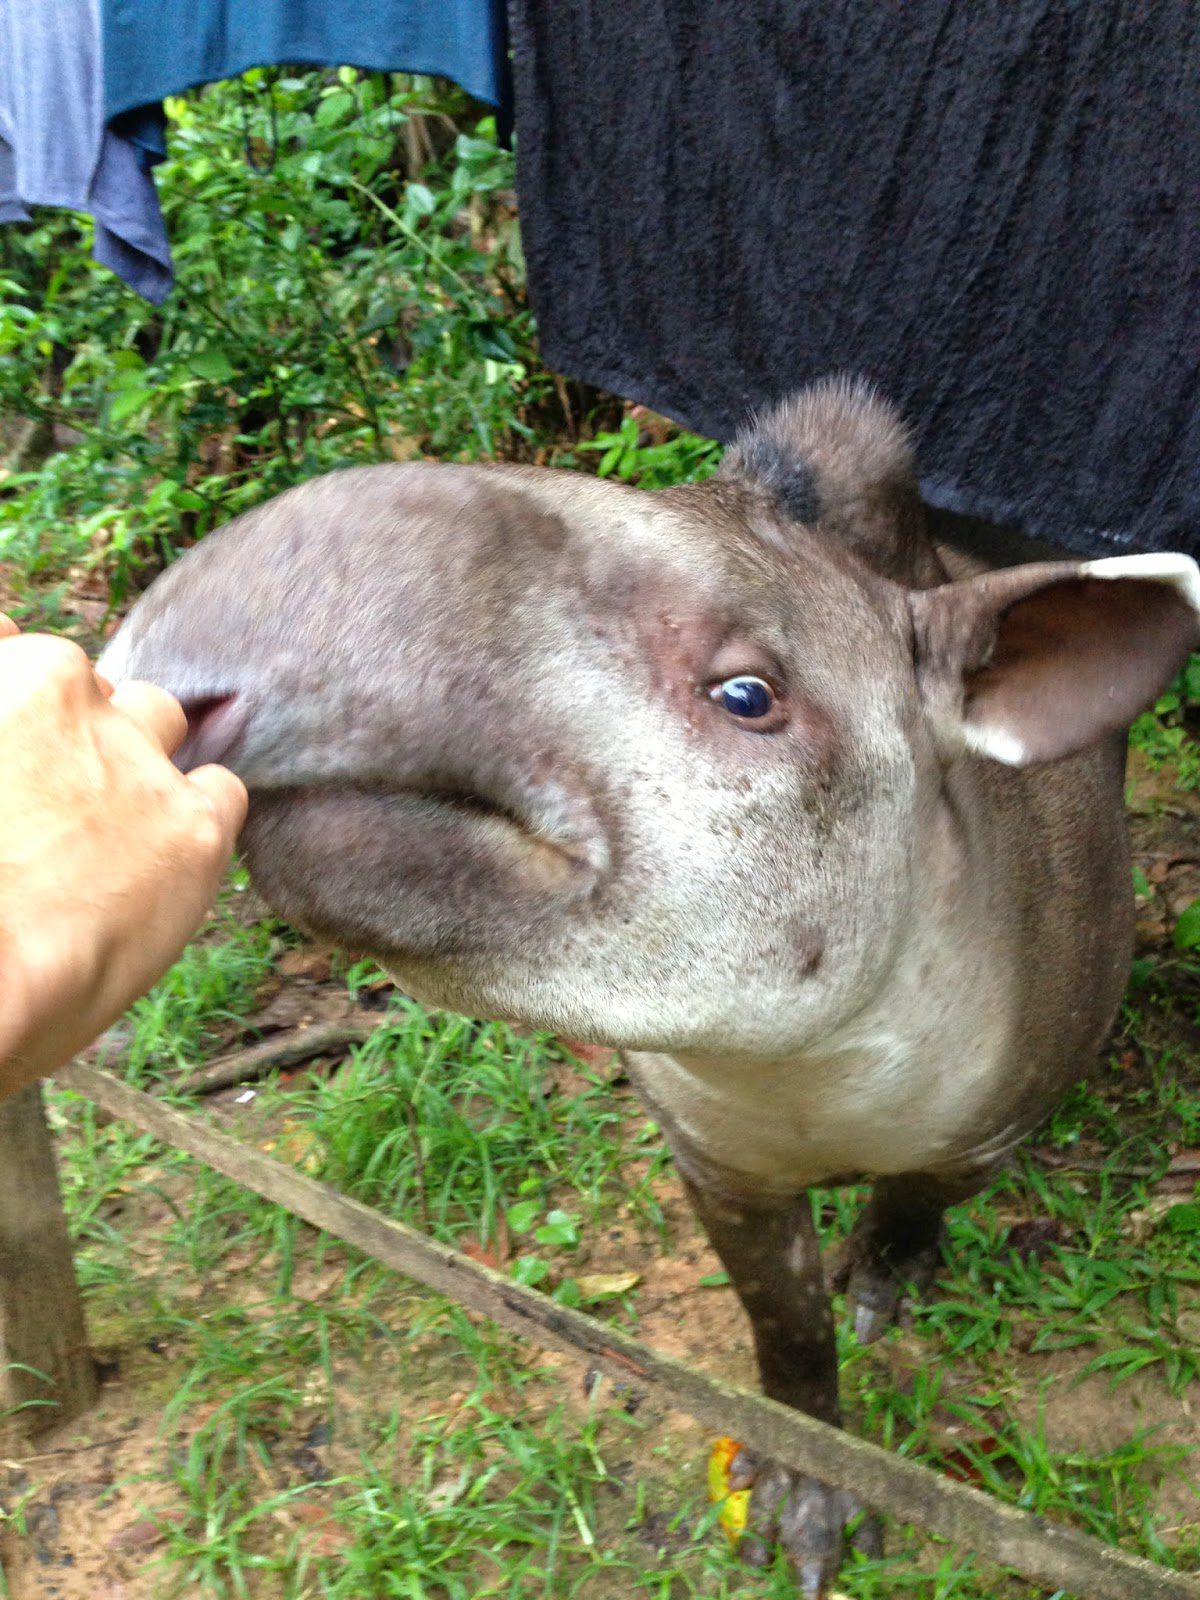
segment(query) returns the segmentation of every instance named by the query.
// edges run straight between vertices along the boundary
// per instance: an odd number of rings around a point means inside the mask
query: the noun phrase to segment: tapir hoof
[[[831,1291],[845,1291],[857,1341],[863,1346],[875,1342],[892,1326],[900,1323],[931,1288],[941,1262],[942,1241],[940,1235],[936,1241],[903,1256],[882,1258],[871,1248],[872,1240],[855,1233],[826,1265],[826,1281]]]
[[[861,1262],[852,1268],[847,1286],[847,1297],[853,1312],[853,1325],[857,1341],[863,1345],[875,1342],[892,1326],[902,1321],[932,1286],[940,1260],[940,1248],[932,1247],[908,1258],[901,1268],[878,1262]]]
[[[842,1563],[848,1525],[855,1524],[849,1541],[866,1555],[875,1556],[882,1554],[882,1536],[878,1521],[850,1491],[837,1490],[816,1479],[799,1475],[774,1463],[759,1461],[750,1451],[741,1450],[730,1466],[729,1487],[751,1490],[747,1527],[738,1549],[749,1566],[769,1566],[775,1546],[782,1547],[795,1571],[802,1594],[810,1600],[822,1600]]]

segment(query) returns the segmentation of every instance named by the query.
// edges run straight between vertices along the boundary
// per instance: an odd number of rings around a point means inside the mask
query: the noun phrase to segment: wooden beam
[[[0,1383],[3,1387],[7,1429],[20,1434],[33,1434],[80,1414],[94,1402],[97,1389],[96,1371],[89,1350],[68,1231],[59,1188],[56,1164],[40,1087],[33,1084],[0,1103]]]
[[[940,1535],[1035,1582],[1089,1600],[1200,1600],[1200,1582],[1023,1510],[785,1406],[696,1371],[584,1313],[560,1305],[446,1246],[435,1242],[283,1164],[101,1072],[75,1064],[58,1075],[58,1081],[170,1145],[190,1153],[218,1171],[364,1253],[535,1342],[579,1354],[627,1385],[632,1383],[784,1465],[854,1491],[876,1509]]]

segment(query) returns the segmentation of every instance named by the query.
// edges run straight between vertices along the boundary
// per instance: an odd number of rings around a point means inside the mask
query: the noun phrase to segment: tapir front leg
[[[750,1318],[762,1386],[766,1395],[837,1426],[840,1421],[836,1344],[831,1306],[825,1287],[810,1201],[806,1193],[772,1206],[738,1204],[688,1182],[688,1195]],[[852,1495],[768,1462],[755,1461],[744,1450],[734,1462],[732,1486],[752,1488],[749,1526],[741,1548],[747,1560],[758,1565],[767,1561],[776,1540],[787,1550],[806,1596],[822,1595],[842,1562],[844,1526],[865,1509]],[[859,1528],[858,1543],[877,1549],[879,1531],[873,1522]]]

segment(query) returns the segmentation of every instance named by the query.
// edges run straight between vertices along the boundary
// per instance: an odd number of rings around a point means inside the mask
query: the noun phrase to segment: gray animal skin
[[[253,800],[241,844],[261,891],[292,922],[377,957],[409,992],[429,1003],[617,1046],[672,1148],[695,1205],[750,1317],[765,1392],[834,1423],[839,1419],[833,1325],[806,1189],[872,1175],[875,1189],[840,1267],[861,1339],[877,1337],[895,1315],[900,1291],[931,1276],[945,1207],[974,1193],[1097,1055],[1122,992],[1130,948],[1130,869],[1122,815],[1123,729],[1177,672],[1200,633],[1200,574],[1186,557],[1159,555],[968,572],[925,534],[906,437],[894,413],[862,386],[835,380],[800,393],[745,433],[711,482],[652,493],[574,473],[521,467],[382,465],[330,474],[245,514],[182,558],[141,599],[100,664],[110,678],[149,678],[185,702],[191,730],[179,764],[224,760],[246,779]],[[743,1456],[737,1481],[753,1485],[751,1559],[781,1537],[806,1594],[820,1594],[837,1568],[854,1497]],[[869,1517],[856,1537],[878,1541]]]

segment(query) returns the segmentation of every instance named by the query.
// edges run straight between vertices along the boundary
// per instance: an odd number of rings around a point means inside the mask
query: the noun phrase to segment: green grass
[[[567,1096],[556,1092],[546,1072],[562,1055],[549,1040],[521,1037],[502,1024],[477,1024],[455,1016],[431,1016],[413,1002],[400,1001],[389,1020],[335,1077],[290,1100],[320,1148],[320,1175],[357,1198],[451,1240],[469,1228],[484,1245],[495,1241],[505,1214],[519,1202],[550,1200],[559,1189],[570,1186],[574,1202],[594,1218],[630,1156],[622,1125],[628,1110],[595,1075],[582,1074],[588,1086]],[[631,1200],[653,1212],[647,1183],[641,1182]],[[660,1142],[643,1128],[637,1139],[657,1156]]]
[[[791,1593],[786,1570],[749,1574],[728,1551],[703,1496],[703,1435],[674,1433],[604,1389],[589,1404],[533,1351],[334,1244],[226,1180],[56,1092],[64,1182],[97,1337],[111,1347],[163,1350],[161,1379],[151,1358],[138,1379],[161,1398],[162,1463],[146,1480],[165,1538],[155,1558],[154,1600],[191,1596],[358,1600],[368,1596],[782,1596]],[[1200,1561],[1195,1516],[1163,1533],[1157,1497],[1187,1466],[1155,1417],[1082,1452],[1062,1435],[1062,1412],[1084,1396],[1093,1410],[1129,1385],[1169,1406],[1197,1377],[1195,1234],[1155,1198],[1166,1138],[1193,1137],[1200,1099],[1179,1056],[1146,1043],[1163,1008],[1143,989],[1133,1015],[1137,1070],[1124,1050],[1107,1073],[1066,1100],[1042,1139],[1049,1156],[1102,1170],[1049,1169],[1030,1155],[952,1219],[950,1261],[937,1296],[879,1345],[860,1350],[844,1320],[839,1332],[848,1419],[862,1433],[1034,1510],[1170,1564]],[[346,1192],[447,1240],[488,1248],[507,1237],[515,1271],[568,1299],[587,1247],[617,1221],[656,1250],[673,1247],[659,1201],[671,1174],[653,1128],[625,1090],[584,1069],[559,1086],[564,1061],[554,1042],[396,1002],[380,1029],[337,1073],[286,1088],[263,1084],[239,1131]],[[280,939],[275,925],[245,928],[227,916],[128,1018],[127,1070],[170,1094],[170,1067],[193,1062],[250,1003]],[[887,1560],[848,1565],[838,1588],[858,1600],[908,1593],[966,1600],[1030,1597],[1034,1590],[912,1530],[892,1529]],[[832,1190],[815,1201],[827,1240],[846,1233],[859,1195]],[[1035,1257],[1009,1247],[1010,1228],[1032,1219],[1054,1224],[1053,1238]],[[296,1470],[295,1445],[315,1426],[332,1441],[314,1475]],[[607,1310],[637,1324],[638,1291]]]

